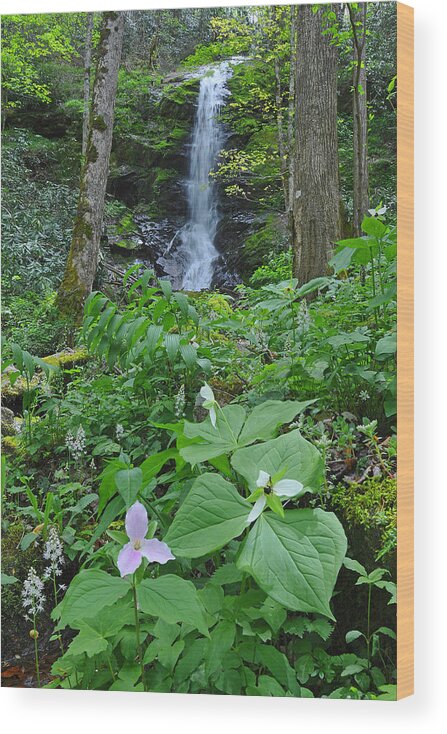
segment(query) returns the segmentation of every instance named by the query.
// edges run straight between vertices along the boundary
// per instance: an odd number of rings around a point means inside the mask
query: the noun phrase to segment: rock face
[[[177,73],[166,78],[164,87],[153,91],[145,113],[148,123],[147,135],[128,135],[115,141],[112,156],[112,163],[107,192],[133,210],[134,231],[126,237],[118,237],[108,231],[107,238],[112,252],[129,257],[128,265],[139,262],[154,269],[158,277],[168,277],[175,287],[180,287],[181,267],[176,261],[176,249],[181,245],[175,236],[187,222],[188,214],[187,190],[193,129],[201,79],[196,75]],[[241,273],[245,272],[243,243],[245,239],[259,227],[259,218],[253,209],[225,195],[223,186],[219,186],[219,220],[214,243],[220,255],[215,265],[211,288],[231,289],[241,281]],[[226,146],[231,146],[235,143],[229,132]]]

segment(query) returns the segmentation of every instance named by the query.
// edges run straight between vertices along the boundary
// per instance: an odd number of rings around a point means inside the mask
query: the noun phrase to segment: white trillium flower
[[[303,484],[295,480],[281,479],[273,484],[270,476],[267,472],[260,470],[256,484],[257,488],[263,490],[262,495],[256,500],[246,522],[250,524],[256,520],[263,511],[267,503],[267,495],[274,494],[279,497],[285,497],[290,498],[295,497],[303,491]]]
[[[217,419],[216,410],[217,402],[215,399],[213,391],[209,385],[206,382],[200,391],[200,395],[204,401],[202,405],[209,412],[209,416],[212,424],[215,429],[216,427],[216,417]]]

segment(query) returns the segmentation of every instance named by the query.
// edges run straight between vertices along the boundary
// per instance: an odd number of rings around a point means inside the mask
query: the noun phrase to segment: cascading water
[[[213,278],[214,266],[220,256],[214,244],[219,218],[217,188],[210,174],[214,167],[225,140],[224,128],[217,117],[228,93],[226,83],[232,72],[231,62],[226,61],[210,69],[201,80],[198,104],[190,152],[190,166],[187,187],[188,221],[175,235],[164,258],[166,271],[178,279],[178,288],[197,291],[210,287]],[[171,260],[171,265],[167,260],[166,254]]]

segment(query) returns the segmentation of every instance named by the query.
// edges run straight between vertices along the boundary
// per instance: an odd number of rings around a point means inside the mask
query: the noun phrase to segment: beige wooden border
[[[398,254],[397,263],[398,323],[397,337],[398,351],[397,412],[398,432],[398,459],[397,504],[398,508],[397,533],[397,699],[411,695],[414,691],[414,579],[414,534],[413,465],[414,439],[413,378],[414,344],[413,306],[414,244],[414,192],[414,155],[413,151],[414,117],[413,91],[414,81],[414,9],[397,2],[397,162]]]

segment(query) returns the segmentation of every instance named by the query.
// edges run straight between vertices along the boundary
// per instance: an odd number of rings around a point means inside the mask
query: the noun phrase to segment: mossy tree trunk
[[[337,122],[337,51],[335,45],[331,44],[329,35],[323,35],[325,6],[299,5],[297,9],[297,39],[295,106],[296,124],[291,232],[294,257],[293,270],[300,284],[327,273],[333,243],[339,238],[340,224]]]
[[[86,22],[85,51],[84,49],[84,75],[83,92],[84,98],[83,121],[82,144],[82,153],[85,157],[87,148],[90,111],[91,85],[92,46],[92,38],[94,17],[93,13],[87,13]]]
[[[80,191],[70,250],[63,278],[59,288],[57,302],[61,312],[74,316],[77,320],[81,318],[85,300],[91,291],[97,268],[110,154],[112,141],[114,110],[123,39],[124,23],[124,14],[119,12],[107,12],[103,14],[101,33],[98,47],[95,76],[93,85],[86,153],[81,172]]]
[[[354,183],[353,200],[353,224],[355,236],[361,236],[361,224],[369,206],[369,199],[367,131],[367,83],[366,60],[366,33],[367,3],[359,3],[357,9],[352,8],[348,3],[348,7],[353,36],[353,58],[354,62],[353,83],[353,179]]]

